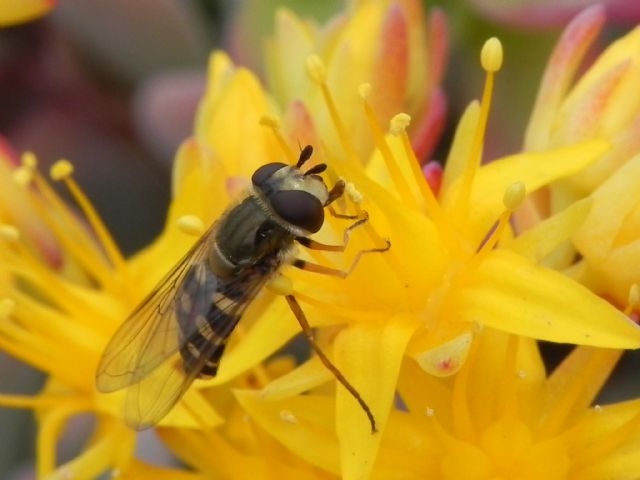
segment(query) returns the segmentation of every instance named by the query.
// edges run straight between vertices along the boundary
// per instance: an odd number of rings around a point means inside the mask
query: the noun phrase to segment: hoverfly
[[[358,252],[350,270],[344,272],[293,258],[295,241],[306,247],[330,251],[342,251],[346,246],[351,230],[367,221],[367,215],[353,216],[336,214],[329,205],[344,194],[345,184],[341,179],[329,190],[320,176],[327,164],[317,164],[304,172],[300,169],[312,154],[313,148],[307,145],[301,152],[296,166],[277,163],[263,165],[255,171],[245,196],[222,215],[141,303],[114,334],[103,353],[97,371],[96,381],[99,391],[108,393],[128,387],[125,403],[125,420],[135,429],[148,428],[162,419],[180,399],[195,379],[215,376],[228,339],[249,304],[283,265],[290,264],[297,268],[345,277],[364,253],[387,251],[391,245]],[[367,405],[355,389],[334,366],[313,340],[313,333],[294,295],[286,295],[288,303],[321,360],[362,406],[375,432],[375,421]],[[325,206],[337,217],[357,220],[345,229],[343,245],[326,245],[310,239],[309,235],[320,230],[323,224]]]

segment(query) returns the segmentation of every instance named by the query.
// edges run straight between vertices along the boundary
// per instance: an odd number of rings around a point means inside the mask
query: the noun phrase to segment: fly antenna
[[[309,160],[313,153],[313,147],[310,145],[306,145],[300,152],[299,158],[297,164],[296,163],[296,168],[298,168],[302,167],[305,162]]]

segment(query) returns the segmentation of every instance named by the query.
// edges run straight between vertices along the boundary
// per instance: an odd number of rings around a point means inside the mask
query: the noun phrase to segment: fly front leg
[[[391,243],[387,238],[385,247],[373,248],[359,251],[356,255],[349,268],[345,270],[337,269],[314,263],[301,259],[296,259],[292,262],[292,266],[307,271],[343,278],[347,278],[355,269],[363,255],[371,253],[380,253],[388,251],[391,247]]]
[[[343,243],[338,245],[326,244],[319,242],[307,237],[300,236],[295,238],[296,241],[305,247],[310,249],[317,250],[339,252],[343,252],[347,247],[350,237],[352,231],[366,223],[369,219],[367,212],[363,212],[361,216],[356,216],[357,220],[343,231]],[[345,216],[345,218],[353,218],[350,216]]]

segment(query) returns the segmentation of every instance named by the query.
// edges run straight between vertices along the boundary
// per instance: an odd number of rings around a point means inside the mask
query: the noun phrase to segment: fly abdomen
[[[205,314],[196,314],[190,318],[195,324],[195,329],[191,326],[184,325],[184,332],[188,328],[191,333],[189,337],[185,339],[180,351],[184,364],[184,369],[188,372],[198,367],[200,368],[199,378],[205,378],[215,376],[228,339],[240,318],[241,311],[245,309],[235,300],[228,297],[219,290],[209,297],[210,302]],[[224,290],[224,281],[217,285],[219,289]]]

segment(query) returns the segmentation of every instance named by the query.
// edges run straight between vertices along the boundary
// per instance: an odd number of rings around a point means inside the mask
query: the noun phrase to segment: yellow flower
[[[57,0],[23,0],[17,1],[5,0],[0,3],[0,27],[4,27],[26,22],[37,18],[44,15],[56,5]]]
[[[351,236],[348,253],[341,258],[314,255],[313,260],[347,269],[356,252],[383,244],[383,237],[390,237],[392,248],[388,253],[366,256],[344,281],[303,272],[285,271],[294,280],[294,291],[314,327],[342,326],[335,333],[332,359],[368,404],[382,433],[392,406],[399,370],[405,354],[413,357],[426,372],[442,376],[454,374],[462,365],[479,324],[514,333],[554,341],[626,348],[638,347],[639,330],[627,317],[583,287],[560,274],[536,265],[542,254],[533,247],[534,239],[553,230],[546,224],[509,248],[493,248],[508,228],[509,215],[528,191],[533,191],[564,176],[573,174],[600,158],[609,146],[596,140],[551,151],[516,155],[480,167],[479,162],[493,76],[490,72],[482,104],[473,103],[464,115],[448,162],[440,199],[434,198],[418,168],[405,131],[409,117],[403,113],[392,118],[390,134],[384,134],[367,99],[370,88],[366,83],[359,88],[364,111],[377,151],[369,158],[360,158],[350,138],[351,125],[346,122],[326,82],[326,67],[317,55],[307,58],[308,75],[317,85],[340,143],[339,148],[320,142],[315,157],[330,164],[329,178],[345,177],[353,184],[351,199],[344,206],[348,211],[367,210],[371,220],[366,227]],[[255,129],[254,121],[264,104],[259,87],[247,70],[235,69],[219,53],[212,58],[209,89],[201,107],[196,138],[211,148],[230,176],[246,177],[262,158],[273,159],[272,144],[281,143],[285,157],[293,158],[285,139],[296,125],[280,124],[271,117],[262,121],[274,131],[274,143],[250,129],[252,142],[241,142],[242,124]],[[236,348],[229,351],[213,384],[225,381],[261,361],[300,331],[287,311],[271,309],[257,318]],[[365,415],[345,389],[337,389],[336,420],[344,479],[368,477],[382,435],[372,435]],[[318,360],[313,359],[266,390],[268,395],[282,396],[300,393],[332,378]],[[340,243],[345,222],[329,218],[318,237],[322,242]],[[486,47],[484,63],[491,73],[499,68],[501,49],[495,40]],[[582,206],[565,214],[572,218],[561,240],[566,240],[588,211]],[[225,161],[242,157],[241,172],[233,171]],[[550,252],[556,244],[539,247]],[[207,188],[203,182],[195,191]],[[495,233],[489,234],[498,221]]]
[[[465,364],[455,377],[441,378],[426,375],[412,362],[403,362],[397,390],[402,403],[392,411],[371,478],[383,480],[453,480],[538,479],[561,480],[634,479],[640,477],[640,401],[636,400],[605,406],[589,407],[620,357],[620,351],[578,346],[548,377],[535,341],[486,328],[478,337]],[[330,399],[323,395],[313,394],[290,399],[266,400],[252,391],[240,391],[237,396],[255,423],[275,437],[288,449],[312,465],[339,476],[339,433],[334,430],[336,412]]]
[[[344,122],[349,125],[351,142],[361,159],[369,157],[372,147],[366,120],[357,96],[353,94],[361,83],[366,81],[375,86],[369,100],[385,125],[398,111],[408,112],[414,120],[410,133],[420,159],[425,154],[434,138],[443,126],[441,120],[443,106],[439,87],[446,57],[447,43],[446,21],[441,12],[434,10],[427,21],[419,0],[404,0],[393,2],[386,0],[360,0],[351,3],[347,11],[322,26],[298,18],[290,11],[282,9],[277,13],[275,34],[267,44],[266,63],[269,89],[284,111],[284,115],[292,125],[291,141],[317,145],[320,139],[335,149],[340,143],[315,84],[305,73],[304,62],[309,55],[318,54],[325,65],[327,86],[334,93],[336,103],[341,106]]]
[[[583,58],[604,24],[605,16],[603,7],[595,6],[585,10],[574,19],[565,30],[548,63],[528,127],[523,150],[533,151],[570,144],[587,139],[598,138],[605,139],[613,146],[600,160],[579,173],[553,187],[550,212],[559,211],[574,200],[586,196],[630,158],[640,147],[640,136],[638,132],[640,121],[640,101],[636,92],[640,76],[640,57],[638,50],[640,43],[640,28],[636,28],[606,48],[584,74],[574,81],[575,76]],[[550,211],[539,203],[543,216]]]
[[[572,274],[596,293],[610,300],[621,309],[627,304],[630,291],[640,285],[640,271],[638,267],[640,260],[640,194],[638,187],[640,180],[640,156],[636,155],[599,186],[592,194],[593,206],[585,221],[573,237],[573,242],[582,256],[582,260],[570,270]]]
[[[26,154],[20,167],[12,172],[2,171],[22,187],[13,201],[22,200],[39,215],[39,221],[46,225],[73,268],[57,272],[35,252],[16,225],[5,223],[25,207],[3,205],[0,229],[0,349],[47,373],[48,381],[42,392],[32,397],[0,395],[0,405],[33,408],[37,412],[40,427],[37,448],[39,477],[73,475],[91,479],[110,467],[125,472],[132,464],[135,435],[122,421],[121,406],[122,391],[112,395],[97,394],[95,387],[95,372],[99,357],[115,329],[174,262],[179,250],[173,252],[174,257],[161,255],[143,260],[153,261],[153,268],[137,258],[125,260],[88,199],[72,178],[73,166],[65,160],[58,161],[51,170],[52,178],[65,184],[84,214],[83,220],[70,211],[39,171],[34,155]],[[55,454],[57,440],[69,419],[80,413],[93,413],[98,417],[94,444],[65,465],[57,466]],[[162,421],[165,425],[200,426],[190,412],[199,412],[207,426],[220,423],[221,419],[209,404],[194,390],[186,395],[183,404],[190,408],[178,407]],[[177,237],[174,249],[188,242]],[[85,222],[90,225],[92,232],[87,231]]]
[[[569,227],[535,251],[533,239],[553,230],[554,216],[527,237],[511,238],[508,218],[527,193],[579,171],[600,158],[609,146],[596,140],[547,151],[514,155],[480,167],[483,138],[488,115],[494,73],[501,67],[501,46],[494,39],[483,50],[483,64],[488,73],[483,101],[471,104],[462,118],[447,166],[439,199],[427,187],[406,132],[411,118],[402,112],[392,117],[389,133],[380,126],[372,99],[385,93],[386,84],[359,84],[358,92],[329,84],[330,68],[315,54],[305,60],[307,74],[317,91],[300,100],[309,117],[310,130],[316,134],[314,161],[325,161],[330,167],[325,177],[332,183],[342,176],[349,181],[346,198],[336,206],[350,213],[367,211],[371,221],[353,233],[345,256],[301,253],[306,259],[348,271],[357,252],[384,245],[388,236],[393,247],[388,252],[366,255],[345,280],[289,270],[284,271],[328,354],[372,409],[380,433],[374,434],[358,404],[342,388],[324,397],[325,405],[334,403],[340,455],[333,460],[347,480],[368,477],[387,426],[402,363],[406,360],[437,376],[450,376],[463,366],[477,331],[487,327],[546,340],[620,348],[640,347],[640,331],[626,316],[569,278],[535,264],[542,255],[573,232]],[[101,352],[119,324],[193,243],[192,231],[194,215],[206,224],[213,222],[244,186],[258,166],[275,161],[295,162],[294,141],[298,125],[285,115],[281,125],[276,117],[283,112],[248,70],[234,67],[223,53],[212,54],[207,91],[198,113],[194,137],[184,143],[176,157],[173,179],[173,199],[164,231],[152,245],[132,258],[125,260],[73,176],[73,167],[67,160],[56,163],[51,172],[53,179],[64,183],[82,212],[83,220],[71,213],[38,170],[34,157],[27,155],[13,176],[24,188],[23,194],[77,268],[60,276],[29,250],[14,218],[3,214],[0,230],[0,348],[50,375],[44,391],[34,397],[0,396],[0,405],[35,408],[40,426],[38,445],[38,475],[90,477],[113,467],[124,476],[154,474],[133,459],[134,434],[122,422],[120,405],[123,392],[106,395],[95,392],[94,374]],[[255,368],[300,331],[284,300],[265,290],[246,313],[213,382],[197,382],[158,427],[167,442],[179,450],[176,438],[194,438],[187,429],[208,433],[234,415],[219,399],[230,398],[228,383]],[[55,442],[70,416],[86,411],[97,416],[97,431],[90,446],[68,464],[56,466]],[[265,388],[264,396],[292,396],[333,380],[315,357]],[[341,243],[346,221],[329,217],[317,238],[328,243]],[[573,226],[587,213],[581,208],[569,210],[561,223]],[[363,9],[385,14],[376,2],[359,2],[353,18]],[[371,134],[371,147],[363,148],[359,143],[364,124]],[[356,113],[353,101],[337,104],[336,95],[361,99]],[[331,408],[315,414],[328,421]],[[231,442],[230,455],[240,447]],[[255,452],[272,451],[257,445]]]

